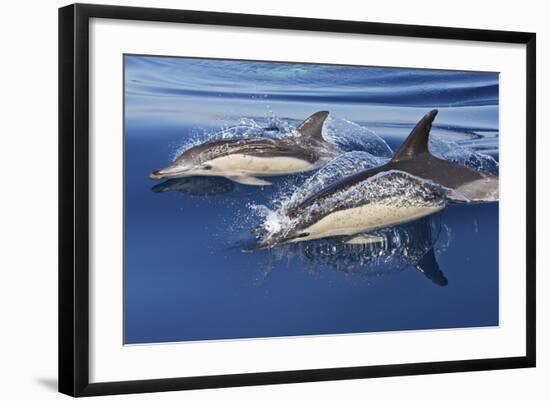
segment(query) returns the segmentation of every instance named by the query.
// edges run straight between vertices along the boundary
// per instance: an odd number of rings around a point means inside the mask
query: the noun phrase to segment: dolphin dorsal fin
[[[395,154],[392,160],[396,161],[416,156],[421,153],[429,153],[428,146],[429,134],[434,120],[438,112],[439,111],[434,109],[429,112],[418,122],[405,141]]]
[[[322,129],[324,122],[329,114],[329,111],[320,111],[313,114],[306,119],[296,128],[296,132],[301,136],[314,139],[319,141],[323,141],[324,139],[322,135]]]

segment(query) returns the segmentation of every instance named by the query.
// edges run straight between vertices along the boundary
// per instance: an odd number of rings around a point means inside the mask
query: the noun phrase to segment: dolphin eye
[[[210,165],[202,165],[202,169],[204,170],[208,170],[212,169],[212,166]]]

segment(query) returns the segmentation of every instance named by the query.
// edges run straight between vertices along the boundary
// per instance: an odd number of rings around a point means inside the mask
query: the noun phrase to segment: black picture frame
[[[534,367],[536,362],[535,268],[536,230],[535,178],[536,152],[536,35],[532,33],[380,23],[194,11],[81,4],[73,4],[59,9],[59,391],[72,396],[86,396],[195,389],[379,377]],[[524,44],[526,48],[526,129],[527,139],[526,290],[526,352],[524,356],[515,357],[388,365],[254,373],[113,382],[90,383],[89,378],[89,196],[89,99],[89,22],[91,18],[170,22],[212,25],[394,36]]]

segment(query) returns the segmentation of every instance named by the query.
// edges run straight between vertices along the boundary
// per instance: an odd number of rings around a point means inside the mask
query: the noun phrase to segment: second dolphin
[[[320,168],[335,156],[340,153],[335,146],[325,141],[322,135],[322,127],[329,113],[325,111],[319,111],[306,119],[289,136],[280,139],[260,138],[234,138],[209,141],[186,150],[168,167],[154,171],[149,176],[153,179],[174,178],[190,176],[221,176],[242,184],[251,185],[268,185],[272,183],[258,177],[292,174],[310,171]]]

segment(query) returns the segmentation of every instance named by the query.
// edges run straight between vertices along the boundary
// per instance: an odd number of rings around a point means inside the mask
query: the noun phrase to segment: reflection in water
[[[193,196],[212,196],[228,194],[234,191],[235,187],[234,183],[222,177],[212,177],[194,176],[172,179],[170,179],[152,187],[152,192],[166,192],[173,191],[182,193]]]
[[[439,286],[446,286],[448,282],[437,261],[436,255],[446,250],[450,236],[450,228],[441,223],[440,215],[435,215],[404,224],[378,230],[369,234],[369,241],[349,241],[349,237],[345,238],[333,238],[329,239],[296,243],[270,249],[271,261],[270,266],[276,266],[283,260],[298,258],[304,262],[310,271],[317,271],[325,267],[348,274],[367,277],[374,277],[397,273],[411,266],[415,268],[435,284]],[[264,272],[267,276],[271,271],[273,267]]]

